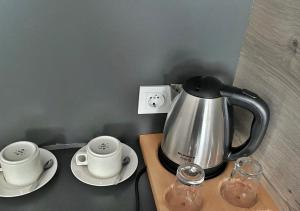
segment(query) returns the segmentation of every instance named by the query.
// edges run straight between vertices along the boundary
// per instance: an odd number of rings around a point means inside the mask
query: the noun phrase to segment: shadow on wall
[[[134,122],[130,123],[112,123],[104,124],[104,126],[100,128],[95,130],[91,129],[89,133],[84,137],[79,140],[74,141],[77,143],[81,142],[86,143],[90,140],[96,137],[105,135],[112,136],[118,138],[122,142],[128,144],[135,144],[138,140],[139,136],[137,135],[142,134],[138,127],[138,122]],[[66,132],[64,128],[56,127],[44,127],[40,128],[33,128],[25,130],[25,137],[22,138],[22,140],[32,141],[41,147],[49,145],[58,144],[65,144],[70,142],[67,142]],[[154,119],[151,123],[152,127],[156,127],[163,128],[163,120],[165,119],[165,115],[158,115],[158,117]],[[148,131],[149,124],[145,129],[144,133],[152,133],[161,132],[161,130],[157,131]],[[159,119],[161,124],[157,125],[157,118]]]
[[[201,59],[187,58],[188,53],[180,52],[175,55],[171,57],[165,66],[165,70],[168,70],[168,72],[164,74],[164,84],[178,83],[182,83],[188,79],[194,76],[210,75],[216,77],[224,83],[232,85],[233,81],[233,75],[229,74],[233,71],[228,70],[225,66],[219,63],[210,63],[202,61]]]
[[[52,144],[59,143],[61,144],[66,143],[65,131],[63,128],[55,127],[46,127],[44,128],[35,128],[29,129],[25,131],[25,140],[31,141],[36,143],[37,145],[42,146],[50,145]]]
[[[164,74],[164,82],[165,84],[176,83],[181,83],[181,84],[188,79],[194,76],[198,76],[207,75],[213,76],[219,79],[223,82],[227,84],[232,84],[232,78],[228,75],[228,71],[222,65],[216,64],[205,64],[198,60],[189,60],[182,63],[176,65],[172,67],[168,74]]]
[[[118,138],[121,142],[128,143],[132,142],[133,141],[137,141],[136,138],[136,134],[138,134],[138,130],[135,124],[133,123],[111,123],[103,125],[102,130],[100,130],[94,131],[92,139],[98,136],[106,135],[111,136]]]
[[[136,128],[133,123],[109,123],[111,124],[106,124],[100,129],[95,131],[91,131],[90,135],[81,140],[77,140],[77,142],[87,142],[92,139],[98,136],[107,135],[116,137],[122,141],[122,142],[126,143],[130,140],[136,141],[136,137],[134,135],[138,133]],[[41,146],[45,146],[55,144],[63,144],[67,143],[65,134],[65,130],[62,128],[50,128],[52,127],[46,128],[35,128],[26,130],[25,135],[25,140],[32,141]]]
[[[140,134],[162,132],[166,116],[166,114],[157,114],[149,116],[140,114],[136,119],[131,122],[120,123],[110,122],[98,125],[98,122],[93,122],[90,128],[88,128],[84,135],[79,138],[79,140],[75,140],[71,137],[75,142],[87,142],[96,136],[105,135],[113,136],[119,138],[122,142],[130,144],[137,141]],[[188,59],[186,55],[181,58],[180,54],[176,54],[177,56],[171,58],[166,64],[164,69],[168,71],[163,74],[163,84],[182,83],[190,77],[202,75],[211,75],[218,78],[224,82],[224,83],[231,84],[233,78],[228,74],[229,72],[224,66],[217,63],[205,63],[198,59]],[[70,139],[68,134],[73,133],[68,128],[58,127],[39,127],[33,128],[25,129],[25,140],[36,142],[40,146],[45,146],[57,143],[60,144],[70,143],[66,140]]]

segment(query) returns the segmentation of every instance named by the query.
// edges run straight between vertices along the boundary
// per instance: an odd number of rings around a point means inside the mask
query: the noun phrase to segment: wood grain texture
[[[263,164],[266,183],[278,199],[281,210],[300,210],[300,0],[255,0],[253,4],[249,25],[246,33],[243,47],[241,53],[234,83],[234,85],[252,90],[266,100],[270,107],[271,113],[271,119],[267,133],[261,146],[253,156],[259,160]],[[245,135],[246,122],[249,122],[249,116],[243,113],[239,113],[238,123],[241,123],[239,129]]]
[[[175,181],[175,176],[167,171],[161,164],[158,159],[157,153],[158,149],[160,143],[162,138],[162,134],[150,134],[146,135],[140,135],[140,144],[145,162],[147,167],[148,176],[150,181],[152,191],[157,209],[159,211],[169,211],[165,204],[164,197],[165,192],[170,185]],[[219,189],[222,182],[225,178],[229,177],[230,173],[233,168],[233,163],[231,162],[223,173],[217,177],[213,179],[207,180],[202,184],[201,189],[203,195],[203,199],[204,203],[201,210],[206,211],[276,211],[278,210],[275,204],[271,198],[265,190],[260,185],[258,192],[258,201],[256,205],[250,209],[244,209],[235,207],[231,205],[222,199],[219,193]]]

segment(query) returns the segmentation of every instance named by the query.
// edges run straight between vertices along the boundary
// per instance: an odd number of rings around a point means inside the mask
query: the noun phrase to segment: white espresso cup
[[[76,154],[76,165],[87,165],[88,171],[96,177],[103,178],[108,178],[114,176],[119,173],[121,169],[122,155],[122,146],[121,142],[117,139],[113,137],[109,136],[100,136],[93,139],[87,144],[86,148],[86,152],[80,152]]]
[[[40,157],[40,151],[37,145],[34,143],[26,141],[18,141],[20,142],[15,142],[6,146],[0,153],[0,171],[2,171],[5,179],[7,183],[17,186],[25,186],[30,184],[36,181],[42,172],[43,168]]]

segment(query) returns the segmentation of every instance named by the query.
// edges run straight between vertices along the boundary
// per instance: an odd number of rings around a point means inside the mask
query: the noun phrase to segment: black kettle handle
[[[238,106],[248,110],[253,114],[254,118],[252,123],[250,135],[247,141],[241,145],[237,147],[230,147],[228,154],[227,159],[231,160],[235,160],[240,157],[248,156],[254,152],[258,148],[262,141],[266,131],[269,121],[270,114],[268,105],[258,96],[252,92],[248,90],[244,89],[240,89],[232,86],[224,86],[221,91],[221,96],[226,97],[229,104]]]

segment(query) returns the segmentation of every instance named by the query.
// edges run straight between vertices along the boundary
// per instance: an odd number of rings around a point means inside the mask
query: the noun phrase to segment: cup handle
[[[79,166],[87,165],[88,163],[87,158],[87,154],[84,152],[80,152],[76,154],[76,165],[81,165]]]

